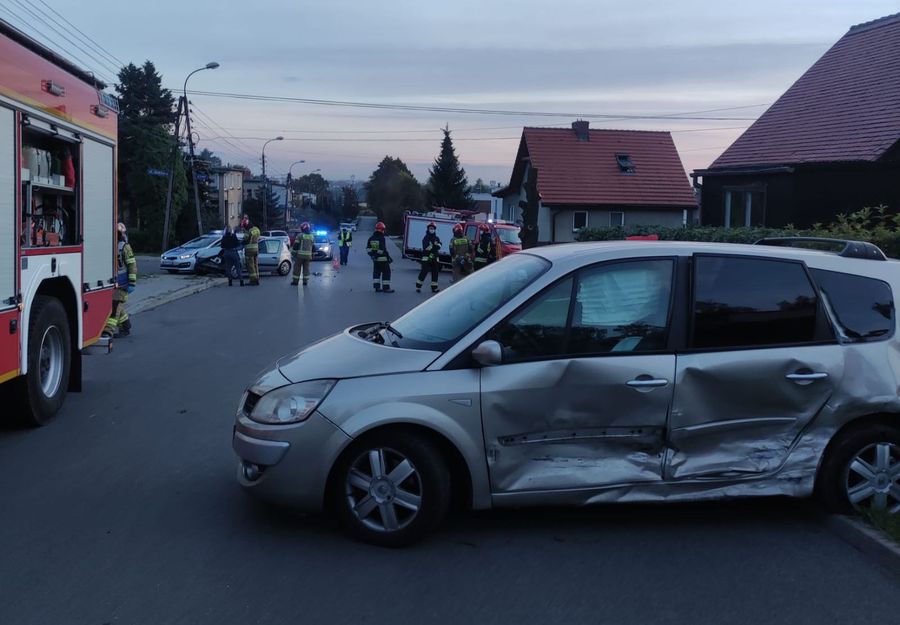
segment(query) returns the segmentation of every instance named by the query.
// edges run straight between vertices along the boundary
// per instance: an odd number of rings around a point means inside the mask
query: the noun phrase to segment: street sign
[[[198,173],[195,176],[198,181],[207,181],[209,177],[208,176],[207,174]]]
[[[147,168],[147,174],[153,176],[168,177],[168,172],[164,170],[153,168]]]

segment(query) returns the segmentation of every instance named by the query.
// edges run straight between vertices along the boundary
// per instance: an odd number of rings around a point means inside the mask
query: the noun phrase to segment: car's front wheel
[[[848,432],[833,444],[822,466],[817,485],[818,494],[829,509],[837,512],[876,510],[883,510],[893,514],[900,514],[900,429],[882,424],[874,424]]]
[[[286,260],[280,263],[277,271],[280,276],[286,276],[290,273],[291,269],[291,263]]]
[[[450,475],[439,449],[423,438],[404,432],[386,432],[371,435],[354,444],[340,458],[333,474],[330,486],[337,517],[347,532],[362,541],[386,547],[402,547],[416,542],[438,525],[445,515],[450,501]]]

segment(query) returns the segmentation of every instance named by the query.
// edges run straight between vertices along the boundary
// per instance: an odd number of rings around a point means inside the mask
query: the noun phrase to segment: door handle
[[[808,373],[793,373],[785,375],[786,379],[796,382],[809,382],[828,378],[828,374],[824,372],[810,372]]]
[[[633,388],[649,388],[662,387],[668,385],[668,380],[664,379],[657,379],[643,376],[629,381],[628,380],[627,385]]]

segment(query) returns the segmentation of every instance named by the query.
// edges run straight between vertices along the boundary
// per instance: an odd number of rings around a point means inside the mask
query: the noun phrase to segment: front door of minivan
[[[673,258],[633,260],[590,266],[553,284],[489,332],[486,338],[500,343],[503,351],[502,364],[481,369],[481,399],[484,436],[492,489],[495,494],[595,487],[661,479],[664,429],[673,391],[675,355],[666,349],[673,288]]]
[[[802,431],[823,409],[843,375],[843,355],[803,263],[754,257],[695,255],[693,265],[692,327],[688,352],[678,355],[674,402],[670,419],[669,444],[671,448],[666,469],[666,479],[697,478],[731,478],[764,474],[777,470],[786,459]]]

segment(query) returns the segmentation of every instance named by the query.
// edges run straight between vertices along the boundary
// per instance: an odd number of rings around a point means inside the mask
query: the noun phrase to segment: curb
[[[207,279],[202,282],[147,298],[136,303],[128,308],[129,315],[133,315],[152,310],[160,306],[185,297],[199,293],[222,283],[222,280],[212,279]]]
[[[854,517],[839,515],[831,515],[825,518],[825,526],[846,542],[874,560],[900,580],[900,547],[882,532],[863,521]]]

